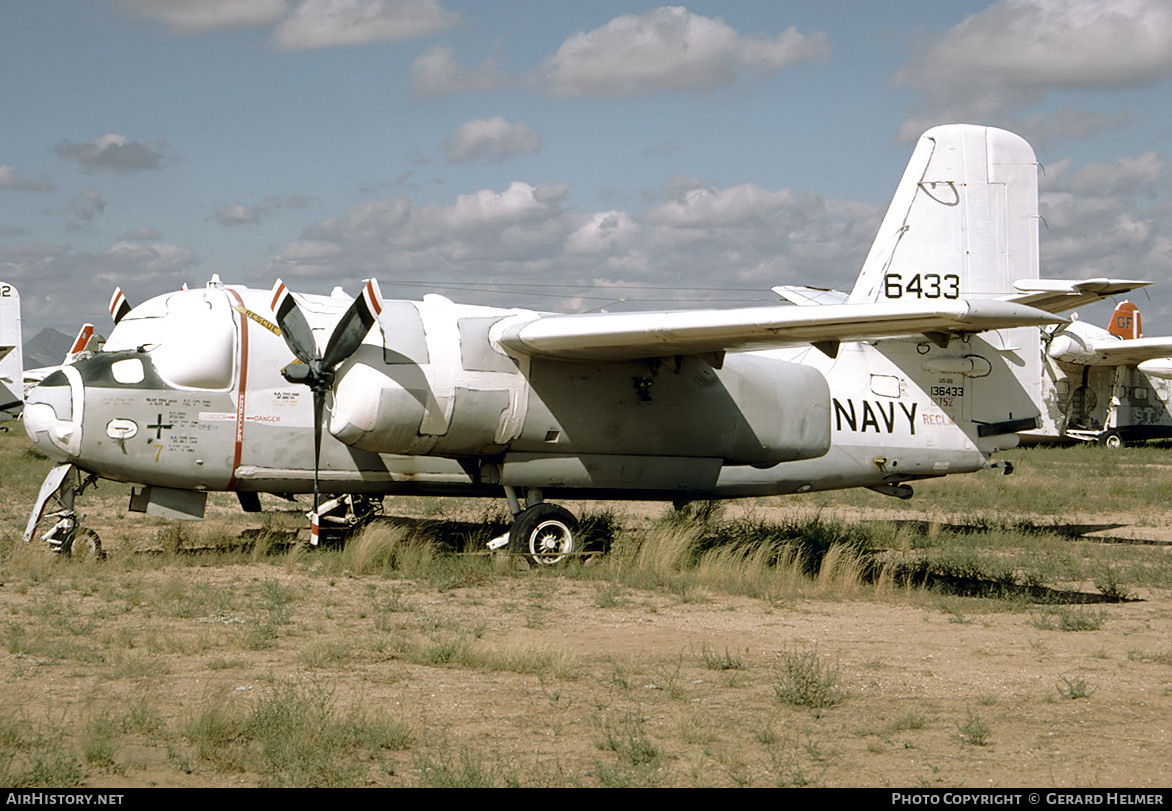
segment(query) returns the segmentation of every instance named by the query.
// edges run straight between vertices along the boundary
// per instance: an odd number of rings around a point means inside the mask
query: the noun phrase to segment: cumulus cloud
[[[645,217],[649,222],[679,228],[704,228],[714,226],[734,226],[764,219],[783,207],[795,205],[795,196],[788,190],[769,192],[751,183],[745,183],[726,189],[717,189],[710,187],[699,187],[689,189],[677,199],[662,205],[648,212]]]
[[[477,293],[478,302],[541,307],[541,303],[518,298],[517,288],[533,282],[523,295],[558,286],[567,291],[558,308],[597,307],[597,298],[634,299],[632,287],[649,286],[669,289],[668,297],[696,298],[688,288],[749,287],[772,300],[767,287],[785,282],[850,287],[877,228],[883,207],[742,184],[722,189],[697,181],[680,181],[671,199],[641,212],[614,210],[580,212],[572,203],[568,185],[514,182],[502,191],[484,190],[459,196],[449,204],[418,205],[402,197],[355,205],[342,216],[312,225],[260,275],[349,284],[373,275],[384,282],[389,296],[395,280],[426,280],[435,290],[469,301],[456,280],[475,281],[479,289],[500,282],[506,290],[499,294]]]
[[[501,192],[482,190],[457,197],[453,204],[420,206],[402,197],[356,204],[342,217],[324,220],[304,230],[301,239],[285,247],[265,274],[307,278],[330,278],[343,282],[373,276],[387,277],[392,267],[396,277],[408,272],[434,279],[445,270],[460,268],[467,273],[501,263],[513,266],[550,263],[559,255],[570,224],[562,205],[569,188],[561,184],[532,185],[517,181]]]
[[[55,188],[52,182],[45,174],[34,179],[26,178],[20,175],[16,168],[10,165],[0,165],[0,190],[45,191],[49,191]]]
[[[118,241],[101,251],[74,251],[63,245],[45,242],[0,243],[0,267],[4,268],[5,280],[15,285],[21,292],[24,324],[29,327],[51,326],[70,334],[83,322],[105,323],[108,318],[105,307],[114,286],[121,286],[136,303],[180,286],[198,259],[194,251],[185,247],[164,243],[141,244],[136,242]]]
[[[1085,278],[1099,276],[1148,279],[1160,282],[1172,281],[1172,241],[1168,234],[1170,207],[1164,202],[1172,189],[1172,181],[1165,161],[1156,153],[1148,152],[1136,157],[1125,157],[1110,163],[1090,164],[1075,170],[1068,159],[1055,162],[1039,195],[1039,210],[1044,223],[1041,233],[1042,275],[1064,278]]]
[[[1048,143],[1057,140],[1086,138],[1111,129],[1118,129],[1129,123],[1127,116],[1122,114],[1107,115],[1066,105],[1055,110],[1037,114],[1014,122],[1008,128],[1023,136],[1032,144]]]
[[[159,168],[164,156],[162,150],[165,146],[165,142],[159,141],[140,143],[121,135],[106,134],[90,142],[80,143],[65,141],[57,146],[56,151],[60,157],[77,163],[88,170],[108,170],[122,173]]]
[[[301,195],[280,196],[276,195],[268,195],[259,202],[249,205],[241,203],[233,203],[222,206],[213,213],[209,219],[215,220],[222,225],[231,227],[236,226],[257,224],[267,215],[272,212],[284,208],[303,209],[312,203],[312,199]]]
[[[627,212],[615,210],[593,213],[574,231],[568,235],[565,241],[566,250],[574,254],[589,256],[599,256],[620,253],[634,247],[641,227],[632,220]]]
[[[362,45],[378,41],[397,42],[438,33],[459,23],[460,15],[444,10],[439,0],[305,0],[273,30],[272,41],[278,49],[288,51],[315,49],[329,47]]]
[[[900,134],[910,138],[918,134],[925,120],[991,120],[1000,113],[1040,101],[1051,90],[1133,87],[1146,85],[1172,77],[1172,7],[1162,0],[1000,0],[925,45],[916,56],[896,74],[895,81],[918,89],[922,94],[928,115],[906,124]]]
[[[500,163],[513,156],[539,152],[543,146],[540,135],[530,130],[521,121],[513,125],[500,116],[491,118],[472,120],[463,124],[455,134],[444,142],[444,150],[449,164],[457,164],[484,161]]]
[[[1166,176],[1166,168],[1163,160],[1152,150],[1136,158],[1125,157],[1108,164],[1091,164],[1074,173],[1070,181],[1071,190],[1083,194],[1133,194],[1141,185],[1155,183]]]
[[[133,14],[166,24],[171,32],[180,35],[193,35],[218,30],[269,25],[286,15],[288,8],[287,0],[184,0],[115,0],[118,6]]]
[[[745,72],[765,75],[775,73],[792,64],[825,59],[829,53],[828,39],[821,32],[805,35],[791,28],[772,38],[742,35],[719,18],[708,18],[679,7],[664,7],[639,15],[622,15],[595,30],[573,34],[545,64],[541,72],[547,91],[558,97],[591,96],[624,97],[671,91],[707,90],[735,83]]]
[[[91,222],[104,212],[107,203],[100,189],[93,187],[82,190],[74,197],[71,206],[74,217],[78,220],[84,222]]]
[[[238,203],[234,203],[219,208],[211,217],[224,226],[234,226],[258,223],[263,210],[259,205],[248,206]]]
[[[173,276],[187,269],[196,262],[196,253],[189,248],[163,243],[154,243],[147,245],[126,241],[120,241],[110,246],[102,255],[115,269],[112,273],[99,269],[98,276],[111,282],[117,282],[124,285],[126,279],[141,281],[162,275]]]
[[[499,68],[495,56],[491,56],[476,68],[467,68],[455,56],[451,46],[441,45],[427,50],[414,60],[411,69],[411,91],[417,97],[437,96],[465,92],[486,92],[510,85],[513,81]]]
[[[460,21],[460,15],[444,10],[440,0],[303,0],[295,6],[288,0],[114,0],[117,6],[132,14],[164,24],[172,34],[189,36],[242,28],[272,27],[270,42],[276,49],[289,51],[362,45],[378,41],[396,42],[437,33],[450,28]]]
[[[162,238],[162,234],[155,229],[147,226],[141,226],[130,229],[122,239],[128,241],[145,241],[158,240]]]

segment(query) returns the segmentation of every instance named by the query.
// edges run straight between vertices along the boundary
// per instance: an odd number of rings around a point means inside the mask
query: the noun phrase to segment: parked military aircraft
[[[1018,443],[1017,432],[1038,426],[1041,372],[1039,327],[1065,321],[1034,303],[1082,296],[1077,283],[1051,283],[1045,295],[1012,291],[1038,287],[1037,165],[1029,144],[1010,132],[968,124],[930,129],[919,141],[852,292],[841,301],[818,307],[772,306],[668,312],[561,314],[461,305],[435,294],[418,301],[385,300],[372,279],[356,298],[299,294],[278,281],[271,292],[221,284],[164,294],[131,308],[119,294],[111,305],[118,321],[101,353],[57,370],[28,394],[23,423],[35,443],[60,464],[48,475],[24,536],[33,538],[52,498],[60,503],[45,539],[67,552],[79,536],[73,500],[96,477],[132,484],[131,510],[199,519],[209,491],[235,491],[246,509],[259,509],[258,493],[315,493],[312,521],[348,522],[369,500],[392,494],[504,496],[514,516],[508,546],[536,563],[553,563],[579,551],[574,515],[546,498],[714,499],[864,487],[906,499],[915,480],[1004,466],[990,456]]]
[[[22,373],[23,369],[22,352],[21,317],[19,295],[15,287],[5,282],[0,282],[0,424],[19,415],[23,401]]]
[[[1139,309],[1126,300],[1114,310],[1107,330],[1077,319],[1063,326],[1043,331],[1044,367],[1042,386],[1042,421],[1039,428],[1022,436],[1027,441],[1081,440],[1098,442],[1109,447],[1119,447],[1128,442],[1172,436],[1172,337],[1143,338]]]

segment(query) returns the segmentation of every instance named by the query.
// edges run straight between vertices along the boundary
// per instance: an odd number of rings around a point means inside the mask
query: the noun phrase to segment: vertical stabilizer
[[[1137,306],[1127,300],[1117,306],[1112,315],[1108,330],[1113,335],[1125,340],[1142,338],[1141,316]]]
[[[19,414],[23,405],[23,363],[21,333],[21,321],[19,295],[15,287],[7,283],[0,282],[0,422],[13,418]]]
[[[1014,292],[1014,281],[1038,278],[1037,162],[1030,144],[1018,136],[999,129],[973,125],[945,125],[928,130],[919,140],[848,301],[852,303],[930,301],[936,299],[993,298]]]
[[[97,335],[93,324],[85,323],[80,329],[65,357],[63,363],[70,364],[93,354],[96,349],[95,345],[103,342],[102,337]]]

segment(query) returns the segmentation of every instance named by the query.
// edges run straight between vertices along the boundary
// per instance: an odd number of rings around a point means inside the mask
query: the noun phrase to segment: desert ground
[[[231,497],[216,497],[203,524],[178,524],[125,512],[127,486],[105,483],[84,498],[87,520],[102,538],[106,560],[70,560],[15,540],[48,463],[22,437],[0,437],[1,493],[8,511],[0,581],[5,689],[0,700],[0,756],[11,786],[574,786],[1163,787],[1172,784],[1172,514],[1166,499],[1172,471],[1168,448],[1013,450],[1014,476],[988,471],[923,484],[906,504],[869,492],[733,502],[712,518],[645,503],[567,504],[581,515],[604,510],[615,534],[611,551],[555,568],[533,568],[515,557],[477,553],[475,544],[419,540],[437,525],[457,533],[500,518],[491,502],[387,499],[387,512],[410,521],[380,520],[343,550],[306,550],[293,540],[301,519],[291,505],[265,497],[266,515],[243,515]],[[694,541],[713,522],[746,526],[814,524],[869,533],[867,561],[921,562],[918,578],[827,552],[813,572],[782,558],[734,562],[697,551]]]

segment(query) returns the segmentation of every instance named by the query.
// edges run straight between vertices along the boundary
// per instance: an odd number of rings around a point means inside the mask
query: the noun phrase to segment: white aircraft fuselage
[[[892,483],[981,469],[992,452],[1016,444],[1012,423],[1038,415],[995,348],[977,336],[942,348],[924,338],[842,343],[835,359],[808,345],[781,349],[602,363],[510,355],[493,337],[503,326],[537,314],[456,304],[436,295],[419,301],[386,301],[376,326],[338,372],[321,457],[322,492],[386,494],[458,493],[498,495],[502,484],[582,497],[690,499],[779,494]],[[279,371],[292,360],[268,307],[269,292],[225,285],[158,296],[138,307],[115,328],[99,356],[61,368],[32,391],[24,411],[29,436],[51,457],[113,480],[182,490],[296,493],[312,490],[312,411],[310,390],[286,381]],[[316,334],[326,334],[350,299],[302,296],[303,308]],[[960,373],[977,356],[986,357],[976,377]]]

